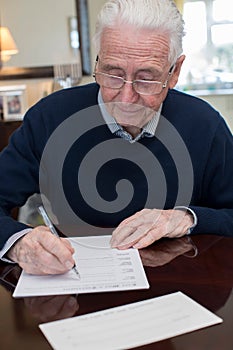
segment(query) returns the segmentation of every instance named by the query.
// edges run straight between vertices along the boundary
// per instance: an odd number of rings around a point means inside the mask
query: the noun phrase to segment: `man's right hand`
[[[29,274],[45,275],[48,274],[61,274],[66,272],[72,268],[75,262],[72,256],[74,253],[74,249],[66,238],[59,238],[52,234],[47,226],[38,226],[17,241],[12,248],[8,251],[7,256],[15,262]]]

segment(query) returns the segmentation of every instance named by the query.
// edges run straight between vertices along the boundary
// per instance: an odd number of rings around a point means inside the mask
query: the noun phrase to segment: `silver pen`
[[[50,230],[51,233],[59,238],[61,238],[60,237],[54,226],[51,221],[43,206],[39,206],[38,209],[38,210],[42,217],[45,224]],[[73,270],[79,278],[80,279],[81,277],[76,265],[75,263],[72,269],[74,269]]]

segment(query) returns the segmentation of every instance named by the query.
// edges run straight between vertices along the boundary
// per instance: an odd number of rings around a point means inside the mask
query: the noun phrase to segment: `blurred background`
[[[7,87],[15,89],[19,86],[24,86],[25,110],[43,97],[55,90],[93,81],[92,74],[96,53],[92,44],[92,38],[95,27],[96,15],[106,0],[42,0],[38,1],[26,0],[0,0],[0,28],[8,27],[14,45],[7,52],[3,50],[3,34],[0,35],[1,66],[0,64],[0,106],[2,96]],[[219,110],[233,131],[233,21],[232,0],[175,0],[184,17],[186,33],[184,40],[184,53],[186,57],[177,87],[178,89],[203,98]]]

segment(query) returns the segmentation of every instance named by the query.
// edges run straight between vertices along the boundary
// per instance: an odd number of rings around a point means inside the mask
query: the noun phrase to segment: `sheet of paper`
[[[51,345],[56,350],[75,350],[79,349],[92,350],[111,350],[128,349],[169,338],[222,322],[221,319],[185,295],[180,292],[144,301],[89,314],[72,318],[39,325],[41,330]]]
[[[74,257],[81,277],[79,280],[73,270],[61,275],[51,275],[43,276],[29,275],[23,271],[13,294],[14,298],[15,297],[54,295],[98,292],[113,291],[128,290],[149,288],[149,286],[140,257],[138,250],[134,249],[123,250],[111,249],[109,244],[110,236],[97,236],[93,237],[86,237],[72,238],[72,244],[75,249],[75,253]]]

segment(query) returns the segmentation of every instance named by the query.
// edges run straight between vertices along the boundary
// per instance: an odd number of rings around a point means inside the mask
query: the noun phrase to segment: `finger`
[[[130,222],[134,223],[133,222],[135,219],[136,218],[140,215],[141,215],[141,212],[143,211],[138,211],[140,212],[137,212],[129,217],[128,217],[121,222],[118,226],[119,227],[121,227],[129,223]]]
[[[68,240],[70,239],[65,238],[61,238],[62,242],[66,245],[67,249],[70,249],[68,250],[72,253],[70,254],[74,254],[75,250],[70,241]]]
[[[141,230],[140,226],[145,226],[142,230],[142,237],[149,229],[153,228],[160,219],[161,214],[161,210],[153,209],[143,209],[130,217],[124,220],[113,232],[111,242],[110,242],[112,247],[118,247],[121,245],[127,244],[127,246],[132,245],[133,241],[136,243],[137,236],[136,235],[131,239],[129,238],[126,243],[125,240],[138,230],[137,229]],[[141,235],[141,231],[136,233],[140,233]]]
[[[40,226],[34,229],[20,240],[16,243],[13,249],[13,257],[16,262],[28,273],[38,274],[63,273],[71,269],[74,264],[71,251],[67,248],[67,244],[57,237],[51,234],[47,227]]]
[[[133,229],[130,234],[129,234],[123,238],[121,235],[122,239],[118,241],[117,245],[114,247],[117,247],[119,249],[128,249],[128,248],[133,246],[146,235],[147,235],[148,230],[150,230],[151,226],[150,224],[144,224],[139,226],[135,229],[134,227]],[[123,229],[124,231],[124,228]]]
[[[172,238],[184,236],[182,223],[179,220],[178,224],[179,223],[178,225],[175,219],[174,221],[175,214],[172,219],[168,215],[168,219],[166,216],[161,216],[159,221],[157,222],[157,226],[153,227],[152,229],[148,231],[146,235],[141,238],[138,242],[133,245],[134,248],[139,249],[145,248],[153,243],[163,237],[167,237]]]
[[[26,272],[30,274],[42,275],[49,274],[61,274],[66,272],[71,268],[69,268],[64,264],[63,264],[58,260],[56,256],[45,250],[40,246],[35,250],[34,250],[33,254],[27,254],[27,258],[24,261],[20,260],[19,264],[25,271]]]
[[[123,225],[125,226],[119,227],[113,231],[112,236],[110,242],[111,247],[114,248],[118,247],[118,245],[122,242],[129,236],[134,232],[135,228],[128,225]]]
[[[53,235],[51,235],[47,237],[46,242],[44,238],[45,237],[41,237],[39,241],[44,251],[43,250],[44,256],[43,254],[44,260],[47,256],[46,254],[47,252],[50,256],[51,254],[51,260],[53,255],[57,262],[64,266],[68,269],[72,268],[74,264],[74,260],[72,256],[72,255],[74,251],[71,247],[69,242],[66,242],[66,240],[61,239]],[[55,264],[55,259],[54,262]]]
[[[150,245],[155,242],[155,241],[160,239],[163,235],[161,232],[159,234],[158,230],[154,229],[152,230],[151,230],[144,236],[133,245],[133,247],[137,249],[141,249],[146,247]]]

